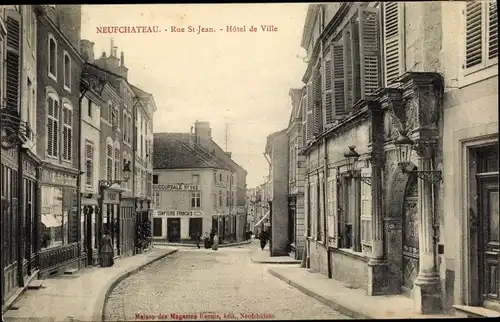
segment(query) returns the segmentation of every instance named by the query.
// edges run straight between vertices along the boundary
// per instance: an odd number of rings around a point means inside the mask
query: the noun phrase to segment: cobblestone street
[[[105,308],[105,321],[144,320],[173,320],[175,313],[180,321],[185,314],[184,320],[197,319],[286,319],[349,319],[333,309],[304,294],[268,273],[267,268],[280,265],[253,264],[250,259],[252,253],[257,247],[255,243],[247,246],[223,248],[216,251],[201,249],[181,249],[175,254],[151,265],[121,282],[111,294]],[[241,313],[254,315],[243,318]]]

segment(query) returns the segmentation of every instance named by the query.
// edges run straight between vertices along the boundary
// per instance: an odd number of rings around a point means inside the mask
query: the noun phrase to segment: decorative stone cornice
[[[406,118],[404,109],[403,104],[403,93],[401,89],[397,88],[383,88],[376,91],[377,100],[381,105],[382,109],[388,111],[392,118],[397,125],[399,131],[404,130],[406,126]]]

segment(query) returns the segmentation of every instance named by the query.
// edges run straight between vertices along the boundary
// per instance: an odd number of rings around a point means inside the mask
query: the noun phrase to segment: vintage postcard
[[[500,244],[498,122],[498,9],[495,0],[406,2],[378,1],[311,3],[0,5],[0,73],[1,187],[0,228],[2,321],[138,321],[462,318],[500,317]]]

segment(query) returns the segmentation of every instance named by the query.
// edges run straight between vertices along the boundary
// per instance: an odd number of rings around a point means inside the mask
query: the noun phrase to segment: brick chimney
[[[197,144],[208,152],[212,151],[211,150],[211,143],[212,139],[211,134],[211,130],[209,122],[202,122],[196,121],[195,124],[195,134],[196,144]]]
[[[83,38],[80,42],[80,52],[84,60],[89,63],[94,63],[94,58],[95,60],[94,53],[94,43],[88,40],[84,39]]]

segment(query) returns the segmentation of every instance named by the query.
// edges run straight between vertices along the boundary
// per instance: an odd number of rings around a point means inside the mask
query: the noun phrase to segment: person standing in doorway
[[[215,233],[213,238],[212,249],[216,251],[218,248],[219,242],[219,238],[217,233]]]
[[[268,237],[268,235],[267,230],[263,230],[260,235],[259,237],[260,239],[260,246],[263,251],[267,243]]]
[[[110,267],[114,265],[114,251],[111,237],[109,233],[109,230],[106,229],[104,234],[100,242],[99,252],[100,258],[101,267]]]

